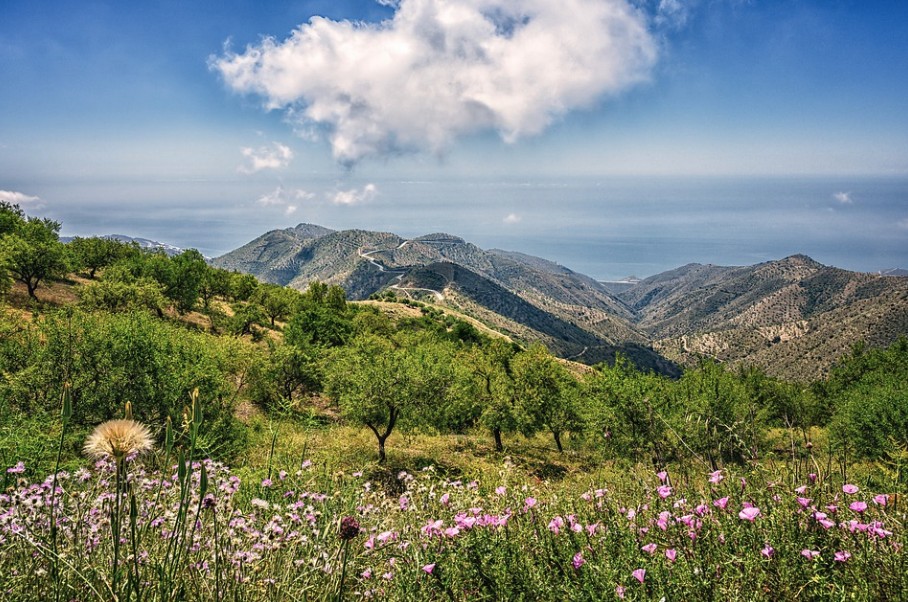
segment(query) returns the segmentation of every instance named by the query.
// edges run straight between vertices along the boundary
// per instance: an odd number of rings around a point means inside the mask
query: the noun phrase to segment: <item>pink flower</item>
[[[585,559],[583,557],[582,552],[578,552],[573,556],[572,563],[572,567],[576,570],[578,569],[586,563]]]
[[[820,556],[820,552],[815,550],[811,550],[805,548],[799,553],[810,561]]]
[[[767,543],[761,551],[761,555],[765,557],[766,558],[771,558],[774,554],[774,548]]]
[[[557,516],[552,519],[548,525],[548,529],[552,532],[556,534],[560,533],[561,528],[563,528],[565,523],[561,516]]]
[[[500,486],[496,488],[495,493],[500,496],[505,495],[506,491],[506,487],[504,486]]]
[[[659,471],[661,472],[657,473],[657,476],[663,484],[664,482],[665,484],[668,474],[666,471]]]
[[[645,580],[646,570],[642,568],[638,568],[632,572],[632,576],[642,584]]]
[[[644,545],[641,549],[645,552],[651,555],[655,552],[657,548],[657,544],[653,543],[651,543]]]
[[[721,470],[717,470],[712,472],[709,478],[709,482],[715,484],[720,483],[724,478]]]
[[[844,550],[840,550],[835,552],[834,557],[835,561],[838,562],[843,563],[849,560],[852,556],[850,552]]]
[[[808,475],[808,480],[812,483],[810,484],[815,484],[819,476],[815,473],[811,473],[809,474]]]
[[[535,498],[531,497],[528,497],[525,499],[524,512],[526,512],[537,504],[537,500]]]
[[[625,587],[621,585],[617,585],[615,589],[615,593],[618,598],[620,599],[624,599],[625,597],[625,593],[626,589]]]
[[[372,577],[372,573],[371,569],[366,569],[361,573],[361,577],[364,579],[369,579]]]
[[[433,571],[436,565],[436,563],[431,563],[423,566],[422,569],[426,574],[432,574]]]
[[[887,506],[889,496],[886,494],[877,494],[873,499],[876,504],[882,506]]]
[[[677,553],[675,549],[673,548],[669,548],[665,550],[665,556],[670,562],[674,563],[676,559]]]
[[[850,484],[846,484],[842,486],[842,491],[847,494],[853,494],[858,493],[859,489],[856,485]]]
[[[657,492],[660,498],[664,499],[668,497],[672,494],[673,490],[671,486],[664,485],[657,488]]]
[[[729,501],[729,497],[725,496],[727,497],[720,498],[714,501],[713,505],[721,509],[725,509]]]
[[[798,504],[805,508],[807,508],[810,504],[812,500],[810,498],[796,497]]]
[[[852,502],[849,506],[851,510],[858,513],[862,513],[867,510],[867,504],[862,501]]]
[[[738,515],[741,520],[746,520],[752,522],[761,514],[759,508],[753,506],[751,507],[743,508]]]
[[[441,496],[439,500],[442,505],[447,506],[449,503],[449,497],[450,497],[448,493],[446,493]]]

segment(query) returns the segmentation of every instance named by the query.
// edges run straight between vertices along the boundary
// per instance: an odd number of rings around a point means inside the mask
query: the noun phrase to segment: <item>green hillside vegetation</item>
[[[370,301],[351,302],[340,285],[314,280],[302,292],[208,265],[194,249],[172,256],[105,239],[58,240],[59,223],[25,216],[15,205],[0,208],[0,452],[4,493],[0,493],[0,587],[12,599],[224,600],[353,599],[369,596],[392,600],[481,599],[599,600],[614,593],[616,598],[729,599],[761,599],[894,599],[907,587],[903,499],[908,479],[908,338],[880,348],[855,341],[825,378],[781,380],[752,365],[733,368],[705,356],[675,377],[641,369],[619,350],[593,367],[558,358],[542,343],[526,345],[494,330],[454,309],[387,290]]]

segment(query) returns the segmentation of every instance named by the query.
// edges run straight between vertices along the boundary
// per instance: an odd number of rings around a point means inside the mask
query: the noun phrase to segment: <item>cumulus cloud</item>
[[[256,149],[249,147],[242,148],[241,152],[247,162],[237,168],[242,173],[251,174],[266,169],[280,169],[286,167],[290,162],[293,157],[293,153],[290,148],[275,141],[269,148],[267,146]]]
[[[331,199],[331,202],[338,205],[352,205],[359,204],[370,201],[377,195],[378,191],[377,187],[373,183],[369,183],[360,189],[352,189],[336,192]]]
[[[657,43],[647,28],[647,16],[625,0],[526,0],[518,3],[511,0],[386,0],[395,10],[393,18],[379,23],[357,23],[314,17],[294,30],[286,40],[267,38],[239,53],[228,51],[209,62],[234,92],[261,95],[267,110],[284,110],[299,132],[320,131],[329,139],[335,160],[350,166],[365,157],[417,151],[444,152],[458,136],[493,129],[508,143],[541,132],[566,112],[589,107],[646,79],[657,57]]]
[[[521,217],[515,213],[510,213],[503,218],[503,224],[515,224],[521,222]]]
[[[21,192],[15,191],[0,190],[0,201],[4,201],[10,204],[18,205],[23,208],[38,209],[43,208],[46,204],[43,200],[36,196],[28,195]]]
[[[853,204],[853,199],[850,192],[845,192],[841,191],[833,194],[833,198],[841,204]]]
[[[261,205],[268,207],[274,207],[283,208],[285,215],[291,215],[297,211],[299,202],[309,200],[315,198],[315,194],[301,189],[286,190],[283,186],[278,186],[276,189],[259,197],[256,201]]]

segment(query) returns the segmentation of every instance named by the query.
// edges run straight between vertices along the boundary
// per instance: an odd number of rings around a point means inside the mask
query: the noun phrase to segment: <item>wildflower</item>
[[[811,484],[815,484],[819,476],[815,473],[811,473],[809,474],[808,475],[808,480],[809,480]]]
[[[669,561],[670,562],[674,563],[676,559],[677,553],[675,549],[673,548],[669,548],[664,551],[665,556]]]
[[[135,421],[126,419],[108,421],[97,426],[89,436],[83,448],[84,453],[92,458],[99,459],[109,456],[119,460],[129,455],[140,454],[150,451],[153,446],[153,438],[148,428],[144,425]]]
[[[399,506],[401,510],[407,510],[409,506],[409,500],[407,496],[406,495],[402,495],[399,499]]]
[[[671,486],[664,485],[657,488],[657,492],[660,498],[664,499],[668,497],[672,494],[673,490]]]
[[[659,478],[662,483],[665,483],[667,479],[668,474],[666,471],[662,471],[658,473],[657,474],[658,479]]]
[[[849,560],[852,556],[850,552],[844,550],[840,550],[835,552],[834,556],[834,560],[837,562],[843,563]]]
[[[729,497],[727,495],[726,497],[720,498],[714,501],[713,504],[714,506],[724,510],[726,507],[729,501]]]
[[[653,543],[649,543],[641,547],[642,551],[643,551],[651,555],[655,552],[657,548],[657,544]]]
[[[582,552],[578,552],[573,556],[572,563],[572,567],[576,570],[578,569],[586,563],[585,559],[583,557]]]
[[[807,549],[805,547],[800,553],[801,555],[810,560],[813,560],[820,556],[820,551]]]
[[[371,569],[366,569],[361,573],[361,577],[364,579],[369,579],[372,577],[372,573]]]
[[[432,574],[436,565],[436,563],[431,563],[423,566],[422,569],[426,574]]]
[[[716,470],[710,474],[709,482],[713,484],[717,484],[721,482],[724,478],[721,470]]]
[[[560,533],[561,528],[563,528],[565,523],[561,516],[557,516],[552,519],[548,525],[548,529],[556,535]]]
[[[876,504],[882,506],[887,506],[889,496],[885,494],[877,494],[873,499]]]
[[[766,558],[771,558],[774,554],[774,548],[767,543],[762,549],[760,554]]]
[[[626,589],[625,587],[621,585],[617,585],[615,589],[615,593],[618,598],[620,599],[624,599],[625,597],[625,593]]]
[[[449,497],[450,497],[448,493],[444,493],[439,499],[439,501],[442,505],[447,506],[449,503]]]
[[[850,484],[846,484],[842,486],[842,491],[847,494],[853,494],[858,493],[859,489],[856,485]]]
[[[273,481],[269,478],[265,478],[267,479],[263,479],[261,483],[261,487],[265,488],[269,488],[273,485]]]
[[[537,504],[537,500],[535,498],[531,497],[527,497],[525,500],[524,508],[524,512],[527,512]]]
[[[355,538],[360,533],[360,525],[354,517],[350,516],[344,516],[340,522],[339,535],[340,539],[347,541]]]
[[[741,520],[746,520],[752,522],[761,514],[760,509],[754,506],[744,508],[740,511],[738,515]]]
[[[862,501],[852,502],[849,506],[851,510],[858,513],[862,513],[867,510],[867,504]]]
[[[496,496],[497,495],[501,496],[505,495],[506,491],[506,487],[504,486],[500,486],[495,489]]]
[[[644,583],[646,572],[645,568],[638,568],[632,572],[632,576],[637,579],[640,584]]]
[[[25,472],[25,466],[23,461],[20,461],[13,467],[8,468],[6,472],[9,474],[20,474]]]
[[[799,505],[800,505],[804,508],[808,507],[812,501],[810,498],[796,497],[797,501]]]

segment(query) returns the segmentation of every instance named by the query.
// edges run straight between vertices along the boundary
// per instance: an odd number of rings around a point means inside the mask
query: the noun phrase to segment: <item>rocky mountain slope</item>
[[[343,286],[351,299],[363,299],[383,290],[454,307],[519,340],[543,342],[559,355],[590,363],[612,359],[617,351],[630,355],[640,366],[674,374],[674,363],[688,364],[705,355],[724,362],[757,364],[777,375],[805,379],[820,375],[858,339],[873,345],[885,345],[908,332],[908,278],[851,272],[823,265],[801,254],[752,266],[729,267],[692,264],[645,279],[613,293],[604,284],[550,261],[516,252],[482,249],[458,237],[440,232],[408,240],[391,233],[356,230],[334,231],[307,223],[296,227],[269,232],[212,262],[217,266],[251,273],[264,280],[303,289],[315,279]]]

